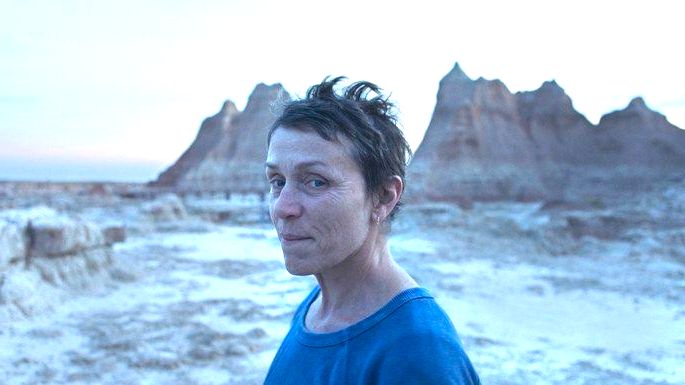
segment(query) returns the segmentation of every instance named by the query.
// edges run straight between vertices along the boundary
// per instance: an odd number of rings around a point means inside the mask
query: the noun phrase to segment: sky
[[[663,114],[675,125],[685,129],[685,59],[681,47],[683,6],[677,1],[552,1],[396,1],[160,0],[77,1],[73,0],[0,0],[0,180],[107,181],[148,182],[173,163],[192,142],[203,119],[218,112],[224,100],[232,100],[241,110],[257,83],[280,83],[293,95],[302,96],[308,87],[329,75],[344,75],[353,80],[370,80],[384,89],[398,105],[402,126],[411,145],[416,149],[431,118],[440,79],[458,62],[470,78],[501,79],[512,92],[535,90],[546,80],[555,80],[573,100],[575,108],[595,124],[605,113],[625,108],[633,97],[642,96],[649,107]]]

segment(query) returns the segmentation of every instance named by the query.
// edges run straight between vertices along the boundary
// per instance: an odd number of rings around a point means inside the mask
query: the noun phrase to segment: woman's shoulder
[[[456,332],[450,318],[444,310],[426,288],[418,288],[410,289],[402,293],[406,298],[387,319],[387,323],[395,326],[399,330],[404,333],[415,334],[429,334],[442,333],[455,334]]]
[[[383,346],[379,348],[380,358],[378,363],[380,383],[396,384],[479,384],[478,377],[468,357],[464,351],[454,326],[446,313],[430,294],[418,296],[405,303],[379,325],[384,338]]]

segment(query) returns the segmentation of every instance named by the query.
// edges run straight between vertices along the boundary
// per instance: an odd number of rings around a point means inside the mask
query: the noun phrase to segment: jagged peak
[[[649,108],[646,104],[643,98],[638,96],[632,99],[626,108],[608,113],[602,116],[600,119],[599,125],[601,126],[607,122],[617,119],[622,119],[628,117],[633,117],[637,116],[641,119],[652,119],[654,118],[666,120],[666,117],[658,112]]]
[[[546,81],[539,87],[537,91],[542,91],[560,93],[565,95],[565,92],[563,88],[554,80],[549,80],[551,81]]]
[[[264,103],[271,103],[279,99],[288,99],[289,95],[280,82],[270,85],[263,83],[258,83],[250,95],[244,111],[249,111],[254,109],[258,110],[261,109]]]
[[[638,96],[632,99],[626,108],[612,112],[606,115],[612,115],[624,113],[633,113],[644,114],[657,113],[648,107],[645,102],[643,98]]]
[[[281,83],[276,83],[269,85],[266,84],[262,82],[259,82],[255,87],[252,93],[253,94],[263,92],[272,92],[275,90],[279,90],[283,89],[283,87]]]
[[[480,77],[475,81],[476,89],[482,89],[500,92],[500,93],[511,94],[511,93],[505,83],[498,79],[489,80],[482,77]]]
[[[277,83],[270,85],[263,83],[258,83],[255,87],[250,95],[248,99],[248,106],[251,100],[257,98],[255,99],[268,98],[272,98],[280,93],[285,91],[281,83]]]
[[[537,100],[543,103],[549,103],[550,100],[562,100],[566,104],[572,104],[570,97],[566,94],[564,89],[554,80],[552,80],[543,82],[539,88],[533,91],[519,91],[515,95],[523,100],[527,100],[533,102]]]
[[[236,107],[235,103],[230,100],[226,100],[223,104],[220,111],[221,114],[228,115],[233,114],[238,111],[237,107]]]
[[[458,62],[455,62],[454,67],[450,71],[443,79],[443,81],[472,81],[472,79],[466,75],[464,71],[461,68]]]
[[[647,110],[651,111],[647,106],[643,98],[639,96],[632,99],[626,109],[627,110],[631,110],[642,111]]]

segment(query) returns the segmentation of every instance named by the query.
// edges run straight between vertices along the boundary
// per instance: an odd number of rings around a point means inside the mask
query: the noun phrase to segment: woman
[[[393,260],[387,245],[390,222],[398,209],[405,182],[405,166],[410,150],[391,111],[393,106],[380,93],[379,87],[367,82],[353,83],[339,96],[334,87],[343,78],[337,78],[309,88],[305,99],[289,102],[269,131],[266,171],[271,188],[270,214],[280,240],[287,270],[294,275],[315,275],[318,285],[297,309],[290,329],[271,366],[264,384],[479,384],[479,379],[462,349],[455,330],[447,316],[425,289],[421,288],[409,274]]]

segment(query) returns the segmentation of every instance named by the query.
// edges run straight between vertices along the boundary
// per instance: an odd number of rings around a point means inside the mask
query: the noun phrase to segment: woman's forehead
[[[272,135],[268,150],[267,159],[267,166],[278,166],[283,163],[294,164],[304,166],[331,165],[354,163],[351,154],[351,144],[347,138],[343,138],[337,141],[329,141],[324,139],[320,136],[315,131],[284,128],[278,128]]]

